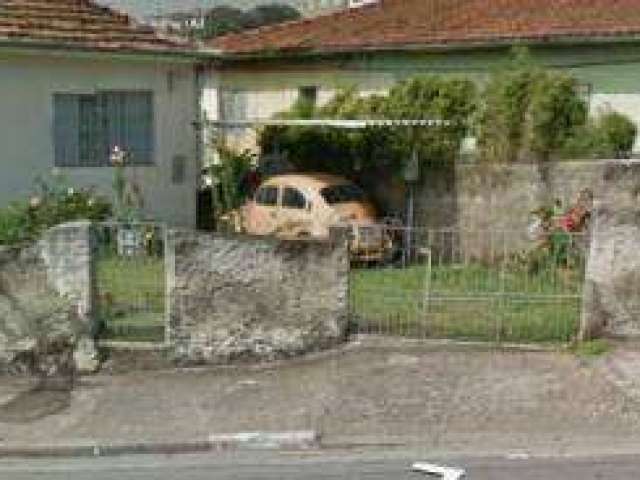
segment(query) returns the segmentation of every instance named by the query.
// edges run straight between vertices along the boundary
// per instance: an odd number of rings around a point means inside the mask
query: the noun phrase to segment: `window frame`
[[[156,166],[156,116],[155,93],[152,89],[103,89],[90,92],[57,91],[52,94],[52,125],[53,163],[56,168],[107,168],[112,167],[110,156],[111,149],[116,145],[131,153],[130,145],[143,146],[143,155],[134,155],[129,159],[131,166],[140,167]],[[130,113],[125,109],[140,106],[133,103],[135,96],[138,100],[142,99],[145,117],[143,122],[135,118],[128,123],[120,122],[121,115],[128,119]],[[127,146],[118,144],[123,143],[121,139],[113,140],[120,136],[137,139]],[[136,137],[140,128],[144,128],[143,136]],[[88,134],[87,129],[93,129]],[[68,151],[73,151],[70,157]]]

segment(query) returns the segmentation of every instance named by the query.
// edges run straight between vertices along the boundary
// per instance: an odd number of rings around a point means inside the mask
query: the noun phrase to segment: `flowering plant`
[[[35,239],[45,230],[58,224],[76,220],[82,220],[103,221],[110,217],[112,211],[110,202],[96,194],[92,188],[84,188],[78,189],[70,186],[58,170],[54,170],[50,178],[40,176],[36,180],[33,194],[26,199],[15,202],[0,211],[0,244],[18,244]]]
[[[140,187],[137,183],[128,179],[126,172],[128,156],[126,152],[117,145],[113,147],[110,160],[114,170],[114,174],[112,187],[114,194],[114,219],[119,222],[130,223],[141,220],[142,215],[141,210],[144,204]]]

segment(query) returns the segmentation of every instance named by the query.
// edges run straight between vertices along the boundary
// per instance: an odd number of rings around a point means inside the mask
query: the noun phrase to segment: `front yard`
[[[163,259],[153,256],[122,257],[115,254],[106,254],[98,258],[96,269],[96,279],[99,316],[103,327],[102,338],[117,340],[121,339],[143,341],[160,341],[164,340],[165,318],[165,272]]]
[[[575,333],[578,325],[580,310],[581,283],[578,271],[555,268],[548,268],[536,273],[531,273],[524,270],[508,270],[478,265],[444,265],[431,268],[427,266],[414,266],[406,268],[359,269],[352,271],[350,298],[354,327],[357,331],[432,338],[448,338],[490,341],[517,342],[568,342]]]
[[[442,265],[430,269],[426,266],[413,266],[406,268],[352,269],[350,281],[350,305],[354,329],[362,333],[379,333],[414,337],[463,339],[484,341],[564,343],[571,340],[577,329],[580,311],[581,283],[578,270],[548,268],[534,274],[521,270],[507,270],[482,265]],[[128,257],[105,255],[97,263],[98,309],[105,328],[102,334],[104,338],[149,341],[161,341],[164,335],[165,307],[165,272],[163,259],[152,256]]]

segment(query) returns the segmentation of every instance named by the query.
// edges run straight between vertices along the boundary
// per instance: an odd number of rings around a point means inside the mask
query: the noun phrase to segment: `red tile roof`
[[[133,51],[152,52],[187,49],[186,43],[177,39],[163,37],[150,27],[137,24],[128,16],[86,0],[0,0],[0,43],[8,43],[31,46],[56,46],[105,51]]]
[[[380,0],[379,4],[340,12],[318,18],[286,23],[213,39],[210,46],[228,53],[243,54],[270,53],[328,52],[439,47],[450,45],[467,45],[525,40],[540,41],[563,39],[640,35],[640,0]]]

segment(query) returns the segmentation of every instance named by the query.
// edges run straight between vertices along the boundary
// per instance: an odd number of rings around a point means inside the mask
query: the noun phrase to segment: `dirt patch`
[[[69,408],[70,404],[71,394],[70,390],[54,389],[45,389],[37,387],[19,394],[4,404],[0,405],[0,423],[31,423],[48,416],[57,414]]]

